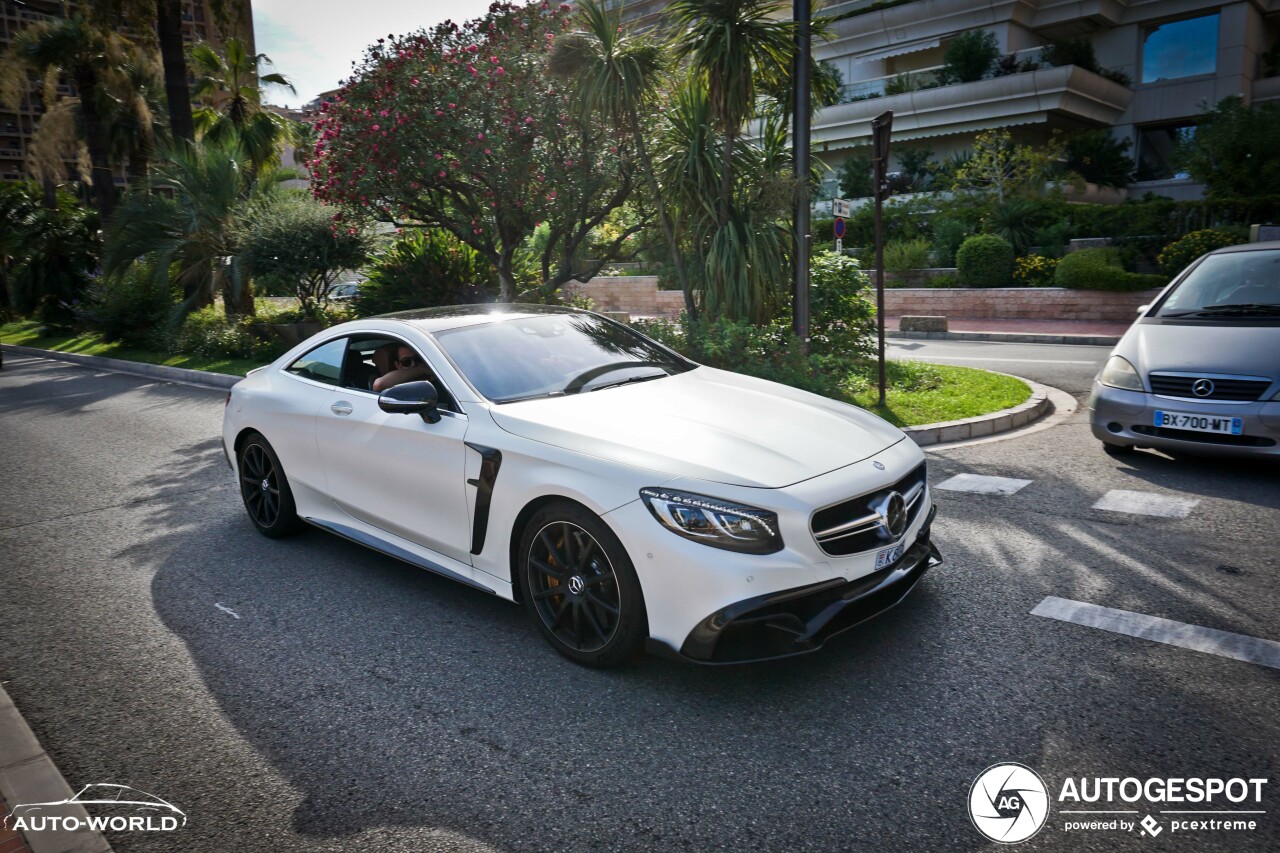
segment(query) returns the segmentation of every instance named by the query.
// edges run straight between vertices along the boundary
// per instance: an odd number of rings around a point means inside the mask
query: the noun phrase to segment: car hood
[[[1117,353],[1129,359],[1143,373],[1165,371],[1198,372],[1262,376],[1276,378],[1280,365],[1280,326],[1211,325],[1140,322],[1134,325]]]
[[[492,417],[499,427],[516,435],[615,462],[715,482],[749,487],[780,488],[857,462],[878,453],[906,437],[899,429],[861,409],[778,384],[704,366],[672,377],[571,396],[532,400],[491,407]]]

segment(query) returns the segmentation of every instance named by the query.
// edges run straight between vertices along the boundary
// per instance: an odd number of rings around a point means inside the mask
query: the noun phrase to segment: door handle
[[[331,405],[331,410],[334,414],[342,416],[350,415],[354,409],[349,402],[343,401],[339,401]]]

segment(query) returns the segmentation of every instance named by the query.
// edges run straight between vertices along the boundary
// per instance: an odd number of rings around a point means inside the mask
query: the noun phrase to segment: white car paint
[[[234,470],[238,440],[248,430],[260,432],[272,444],[289,479],[299,514],[303,519],[512,600],[516,598],[512,543],[519,540],[518,517],[533,501],[553,495],[578,502],[603,519],[625,546],[641,582],[652,640],[678,652],[696,624],[720,608],[748,598],[833,579],[853,580],[875,572],[876,550],[835,558],[820,549],[809,526],[814,510],[893,485],[924,462],[924,453],[899,430],[865,411],[792,388],[706,367],[654,381],[577,395],[498,404],[486,400],[463,378],[422,321],[373,317],[340,325],[300,344],[266,368],[253,372],[231,390],[222,436]],[[333,340],[365,332],[396,336],[423,354],[460,411],[443,413],[439,423],[379,410],[376,393],[322,384],[283,371],[298,357]],[[776,511],[785,547],[774,554],[756,555],[716,549],[672,534],[657,522],[639,498],[640,489],[659,485]],[[481,454],[467,445],[500,449],[502,460],[480,552],[472,553]],[[933,500],[926,486],[912,523],[898,541],[910,547],[929,518]]]

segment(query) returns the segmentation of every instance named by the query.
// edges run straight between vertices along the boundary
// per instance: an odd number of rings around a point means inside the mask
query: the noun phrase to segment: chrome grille
[[[814,513],[811,522],[811,530],[821,550],[831,556],[844,556],[869,550],[893,542],[881,526],[881,517],[873,507],[895,490],[902,495],[906,504],[909,527],[915,520],[924,504],[923,498],[926,486],[926,463],[921,463],[917,468],[895,483],[882,489],[856,497]]]
[[[1196,400],[1207,400],[1245,402],[1257,401],[1272,383],[1269,379],[1228,378],[1209,376],[1179,375],[1152,373],[1149,377],[1153,394]],[[1212,383],[1212,390],[1208,395],[1194,393],[1193,387],[1202,380]]]

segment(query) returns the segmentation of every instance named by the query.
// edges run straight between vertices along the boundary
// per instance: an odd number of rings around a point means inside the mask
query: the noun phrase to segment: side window
[[[286,371],[300,377],[331,385],[338,385],[341,377],[343,361],[346,351],[347,338],[340,338],[328,342],[310,351],[285,368]]]

